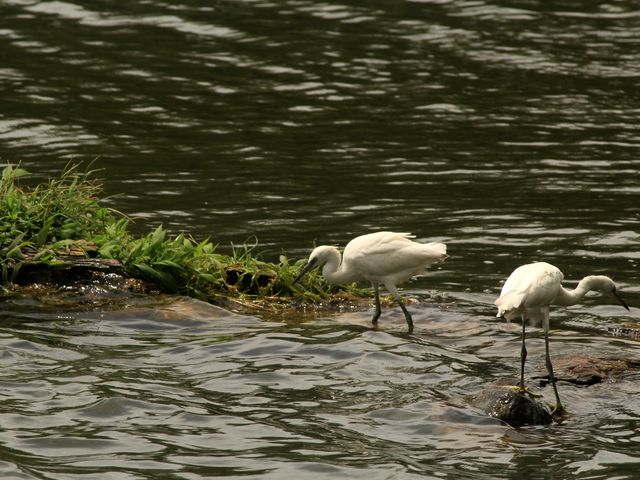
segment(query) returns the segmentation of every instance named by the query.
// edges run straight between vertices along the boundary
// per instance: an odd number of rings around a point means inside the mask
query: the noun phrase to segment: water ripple
[[[8,0],[0,5],[3,65],[0,70],[2,162],[20,162],[40,180],[58,172],[69,159],[96,160],[103,173],[110,206],[139,218],[133,227],[144,233],[158,224],[227,245],[257,236],[267,259],[306,257],[314,243],[344,245],[354,235],[381,229],[411,230],[422,241],[448,242],[450,259],[405,288],[418,329],[409,337],[398,309],[385,310],[379,331],[370,331],[370,311],[257,318],[179,298],[133,302],[122,310],[64,313],[45,298],[6,300],[2,309],[0,418],[4,429],[0,475],[9,478],[146,478],[150,477],[343,478],[506,478],[550,475],[597,478],[633,478],[637,397],[632,378],[589,389],[562,388],[574,415],[566,425],[513,431],[469,407],[468,395],[491,380],[518,370],[519,326],[495,319],[494,300],[505,277],[519,264],[542,258],[561,266],[570,285],[587,273],[613,273],[633,306],[637,295],[638,171],[637,7],[617,2],[578,6],[575,2],[418,0],[395,4],[297,0],[236,2],[159,2],[83,5],[69,1]],[[594,351],[637,356],[637,341],[608,337],[607,328],[634,321],[635,314],[588,299],[584,305],[554,313],[553,351]],[[530,332],[531,362],[545,355],[539,331]]]

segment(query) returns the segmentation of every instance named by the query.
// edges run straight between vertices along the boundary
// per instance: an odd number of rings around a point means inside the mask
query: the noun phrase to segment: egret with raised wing
[[[572,291],[562,287],[563,273],[556,267],[546,262],[536,262],[521,266],[514,270],[504,284],[500,296],[494,303],[498,308],[498,317],[504,316],[509,321],[520,316],[522,323],[522,336],[520,389],[525,392],[524,377],[524,369],[527,352],[525,345],[525,329],[527,321],[537,324],[541,324],[544,330],[546,355],[546,366],[554,392],[556,400],[556,406],[552,413],[560,413],[564,410],[561,403],[555,382],[549,350],[549,305],[569,306],[576,304],[590,291],[595,291],[605,295],[610,295],[629,311],[628,306],[618,293],[615,284],[609,277],[601,275],[595,275],[584,277]]]
[[[443,243],[420,243],[410,240],[416,237],[407,233],[377,232],[356,237],[348,243],[342,256],[337,248],[330,246],[319,246],[312,251],[307,264],[294,281],[295,283],[313,268],[322,267],[322,274],[328,283],[345,284],[361,280],[367,280],[372,284],[374,291],[375,309],[372,321],[376,325],[381,313],[379,285],[383,284],[396,300],[403,312],[409,329],[410,334],[413,330],[413,323],[411,315],[405,306],[397,290],[397,285],[425,272],[430,265],[447,258],[446,247]]]

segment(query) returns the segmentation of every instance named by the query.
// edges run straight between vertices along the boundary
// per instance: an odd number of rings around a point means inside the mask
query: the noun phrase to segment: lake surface
[[[446,241],[451,257],[426,276],[404,286],[417,329],[409,336],[399,309],[384,309],[378,330],[370,329],[370,310],[250,315],[173,297],[123,299],[111,308],[75,307],[55,299],[19,298],[1,302],[0,477],[10,479],[282,479],[547,478],[634,479],[640,466],[640,410],[638,374],[584,389],[560,383],[560,394],[572,414],[564,424],[514,430],[488,418],[469,404],[469,397],[490,381],[519,371],[519,326],[496,319],[493,304],[505,277],[520,264],[543,259],[563,269],[568,287],[588,273],[611,274],[632,309],[629,313],[607,299],[588,298],[582,305],[553,312],[552,354],[585,353],[640,358],[637,340],[613,335],[614,328],[637,320],[640,205],[640,9],[632,2],[464,0],[314,2],[305,0],[92,2],[5,0],[0,6],[0,162],[22,162],[36,181],[57,175],[69,161],[94,162],[112,207],[136,217],[135,230],[144,234],[159,224],[200,239],[210,236],[223,250],[256,238],[265,259],[305,257],[316,243],[344,245],[354,236],[381,229],[414,232],[420,241]],[[542,332],[531,328],[527,374],[543,364]],[[547,387],[539,390],[549,402],[554,397]]]

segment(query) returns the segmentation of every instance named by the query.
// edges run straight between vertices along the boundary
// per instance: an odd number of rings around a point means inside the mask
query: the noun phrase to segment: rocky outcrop
[[[488,415],[501,420],[514,427],[525,425],[549,425],[553,420],[549,409],[528,392],[522,392],[516,386],[517,380],[510,378],[504,378],[486,387],[475,395],[471,401],[472,405],[480,409]]]

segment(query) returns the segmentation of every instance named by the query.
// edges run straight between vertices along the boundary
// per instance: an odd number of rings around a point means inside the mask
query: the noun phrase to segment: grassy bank
[[[20,167],[6,166],[3,171],[0,183],[0,263],[2,284],[7,285],[14,280],[24,265],[36,263],[50,265],[52,269],[66,261],[70,252],[81,257],[118,260],[122,265],[126,276],[154,283],[162,292],[183,294],[214,302],[230,298],[261,301],[271,299],[278,302],[293,303],[321,302],[335,295],[362,295],[363,291],[353,286],[346,289],[328,285],[317,272],[313,272],[297,284],[291,283],[305,262],[304,258],[292,263],[285,255],[280,255],[278,263],[267,262],[254,253],[257,245],[233,247],[233,255],[220,254],[209,238],[198,242],[187,234],[169,235],[161,226],[143,237],[135,236],[129,230],[130,218],[101,204],[102,186],[89,172],[80,172],[77,166],[68,167],[59,177],[29,189],[20,185],[21,179],[29,173]]]

